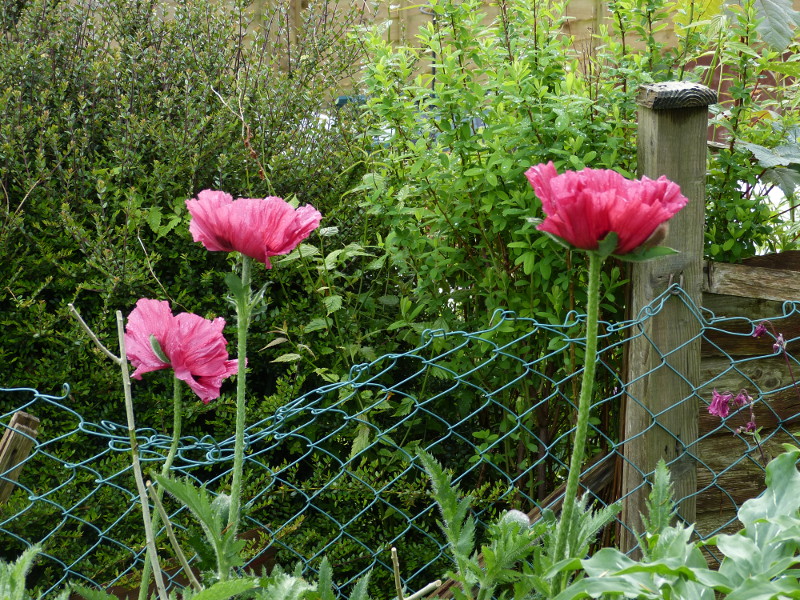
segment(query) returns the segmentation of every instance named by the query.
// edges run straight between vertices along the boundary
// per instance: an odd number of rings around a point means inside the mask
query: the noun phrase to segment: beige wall
[[[415,32],[423,23],[430,22],[431,17],[423,13],[419,7],[426,2],[417,0],[381,0],[374,18],[377,23],[391,18],[392,23],[388,32],[389,40],[402,42],[412,40]],[[588,42],[600,23],[609,24],[610,14],[606,8],[607,4],[604,0],[570,0],[566,9],[566,15],[571,18],[565,26],[565,32],[574,37],[577,45]],[[497,5],[495,1],[484,0],[487,16],[494,17],[497,13]],[[662,41],[669,40],[673,32],[669,28],[659,35]],[[800,0],[793,0],[794,9],[800,11]],[[297,2],[305,2],[308,0],[293,0]],[[513,2],[530,0],[509,0]]]

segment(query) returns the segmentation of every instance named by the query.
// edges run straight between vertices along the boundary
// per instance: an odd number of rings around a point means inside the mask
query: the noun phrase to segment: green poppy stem
[[[561,515],[557,532],[555,562],[564,559],[571,527],[573,526],[574,511],[578,497],[578,489],[585,449],[596,368],[600,275],[604,258],[593,252],[589,253],[588,296],[586,318],[586,339],[584,363],[573,449],[570,462]]]
[[[245,401],[246,377],[247,337],[251,313],[251,271],[252,259],[242,254],[242,268],[241,275],[242,293],[236,295],[238,362],[235,435],[233,475],[231,490],[231,500],[227,527],[235,532],[238,530],[241,506],[241,485],[243,473],[244,449],[244,432],[246,421],[246,405]]]

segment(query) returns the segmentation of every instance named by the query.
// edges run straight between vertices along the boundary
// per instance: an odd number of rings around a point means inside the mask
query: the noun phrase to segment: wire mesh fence
[[[245,535],[253,569],[300,564],[313,573],[324,555],[330,560],[342,591],[371,569],[373,586],[391,581],[391,546],[400,550],[405,585],[416,590],[451,567],[436,524],[437,515],[415,452],[424,448],[452,470],[462,490],[473,494],[475,515],[484,523],[508,507],[536,514],[547,505],[557,509],[570,451],[571,420],[581,369],[583,316],[572,312],[562,324],[548,324],[497,311],[486,329],[473,332],[425,331],[417,348],[353,367],[348,377],[292,400],[247,428]],[[762,490],[764,462],[786,442],[796,442],[792,425],[800,410],[793,372],[800,372],[791,350],[795,338],[779,338],[799,316],[796,304],[785,304],[762,338],[751,337],[758,322],[742,316],[720,316],[694,305],[675,285],[651,303],[634,321],[600,324],[599,377],[594,396],[590,457],[582,484],[603,505],[618,499],[625,444],[648,428],[659,427],[659,415],[649,412],[649,425],[626,440],[619,435],[621,404],[635,402],[647,410],[647,398],[634,398],[620,375],[625,345],[638,338],[647,340],[648,322],[669,302],[685,302],[698,322],[704,357],[701,382],[677,402],[695,406],[700,434],[698,440],[682,440],[681,466],[689,462],[697,471],[698,534],[704,538],[735,526],[735,509]],[[107,421],[96,423],[69,409],[68,390],[53,396],[30,389],[0,389],[0,421],[8,439],[13,415],[21,411],[41,418],[38,434],[16,433],[32,443],[32,451],[21,463],[0,468],[0,484],[12,491],[0,508],[0,558],[10,559],[34,542],[43,545],[43,557],[34,575],[45,593],[73,580],[98,586],[134,587],[144,556],[138,501],[129,463],[130,443],[126,427]],[[183,437],[172,470],[207,485],[210,490],[228,489],[234,439]],[[135,435],[144,470],[158,470],[171,442],[170,435],[144,427]],[[707,412],[713,390],[747,391],[754,401],[722,419]],[[174,523],[190,539],[194,528],[189,517],[173,505]],[[614,543],[624,522],[605,532],[602,543]],[[760,428],[757,434],[741,428],[753,419]],[[181,585],[179,569],[171,569],[171,583]],[[667,351],[659,368],[669,368]]]

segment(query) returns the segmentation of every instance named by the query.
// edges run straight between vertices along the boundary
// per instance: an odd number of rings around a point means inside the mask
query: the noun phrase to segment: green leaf
[[[224,281],[236,300],[243,300],[245,293],[245,289],[241,279],[235,272],[230,272],[226,274]]]
[[[775,50],[783,51],[790,45],[794,38],[794,34],[792,25],[796,26],[800,25],[800,13],[794,10],[792,0],[755,0],[756,16],[761,19],[756,28],[762,39]]]
[[[107,592],[91,588],[81,585],[73,585],[71,589],[72,592],[85,600],[117,600],[117,597]],[[0,592],[2,592],[2,586],[0,583]],[[0,595],[1,597],[5,598],[5,596]]]
[[[332,295],[330,296],[323,297],[323,304],[325,305],[328,315],[341,309],[342,307],[342,296],[338,295]]]
[[[371,573],[368,572],[365,576],[358,580],[352,591],[350,595],[350,600],[369,600],[368,586]]]
[[[785,144],[771,149],[753,143],[743,142],[739,142],[736,146],[749,150],[758,161],[759,165],[765,168],[769,168],[781,166],[788,166],[800,164],[800,145],[794,144]]]
[[[787,198],[791,197],[795,194],[798,187],[800,187],[800,171],[793,168],[781,167],[774,167],[766,170],[761,178],[767,182],[778,186]]]
[[[327,557],[323,557],[318,574],[318,581],[317,590],[321,600],[336,600],[336,595],[333,588],[333,578],[332,569],[328,560]]]
[[[331,325],[331,320],[326,317],[319,317],[313,319],[304,327],[304,331],[307,333],[320,330],[329,328]]]
[[[309,244],[300,244],[295,250],[280,260],[276,261],[278,264],[282,264],[294,261],[302,258],[306,258],[316,256],[320,254],[319,250],[316,246]]]
[[[25,600],[28,596],[26,593],[26,576],[30,570],[34,561],[40,550],[40,546],[32,546],[23,552],[14,563],[6,563],[0,560],[0,597],[4,600]]]
[[[771,461],[766,468],[766,481],[767,489],[757,498],[747,500],[740,509],[738,515],[739,519],[747,529],[760,519],[774,518],[784,515],[788,516],[793,515],[800,509],[800,474],[797,469],[796,463],[800,457],[800,450],[791,450],[781,454]]]
[[[205,589],[191,596],[191,600],[226,600],[258,587],[259,580],[254,578],[237,578],[224,581],[217,582]]]
[[[302,360],[302,355],[295,353],[287,353],[277,357],[270,362],[274,363],[295,362]]]
[[[769,62],[764,65],[765,70],[777,72],[791,77],[800,78],[800,62]]]
[[[615,255],[615,258],[627,262],[642,262],[680,253],[678,251],[668,247],[659,246],[631,253],[624,255]]]
[[[269,578],[270,582],[266,585],[262,582],[263,589],[257,597],[266,600],[299,600],[305,596],[307,592],[315,590],[315,586],[307,582],[297,575],[290,575],[282,572],[276,574]]]
[[[353,458],[365,450],[369,445],[372,429],[365,423],[359,423],[356,430],[356,435],[353,442],[350,453],[349,458]]]
[[[153,476],[160,486],[186,506],[197,520],[205,535],[209,546],[213,549],[217,563],[217,575],[219,579],[225,580],[231,568],[244,564],[239,553],[246,542],[236,539],[234,530],[225,530],[227,523],[227,517],[229,502],[221,494],[215,498],[203,487],[197,487],[188,479],[181,480],[154,474]]]
[[[603,259],[613,254],[618,246],[619,240],[618,234],[612,231],[602,240],[599,242],[597,252]]]
[[[443,521],[441,527],[447,539],[451,551],[456,559],[457,564],[462,565],[467,562],[474,549],[476,521],[469,515],[469,509],[472,499],[469,495],[460,500],[457,486],[453,486],[451,478],[447,475],[438,462],[429,454],[420,449],[417,456],[430,478],[432,490],[432,496],[439,506]],[[467,575],[461,572],[461,576]]]

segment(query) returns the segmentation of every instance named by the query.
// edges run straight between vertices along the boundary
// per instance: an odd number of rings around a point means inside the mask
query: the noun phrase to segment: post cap
[[[655,110],[676,109],[706,106],[719,102],[716,92],[705,86],[697,83],[674,81],[651,84],[645,84],[640,86],[636,104]]]

